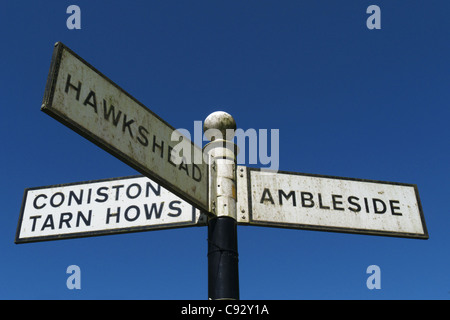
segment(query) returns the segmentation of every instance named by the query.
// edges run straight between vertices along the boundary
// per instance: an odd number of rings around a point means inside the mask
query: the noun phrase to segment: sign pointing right
[[[391,236],[427,239],[428,234],[416,185],[368,180],[346,178],[287,172],[267,172],[252,168],[238,167],[238,220],[240,224],[245,224],[303,229]]]

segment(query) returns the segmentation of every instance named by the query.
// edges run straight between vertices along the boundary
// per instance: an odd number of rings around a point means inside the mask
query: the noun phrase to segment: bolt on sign
[[[428,239],[428,234],[418,192],[417,185],[408,184],[327,176],[279,171],[275,173],[239,166],[238,171],[238,223],[243,224],[328,231]]]
[[[194,205],[204,210],[208,210],[208,174],[207,165],[203,160],[196,164],[192,159],[202,154],[202,150],[194,144],[146,107],[64,45],[58,41],[54,50],[43,102],[41,109],[46,113],[137,170],[144,175],[154,180],[172,192]],[[188,143],[190,148],[183,148],[183,152],[190,150],[193,154],[188,155],[173,151],[181,143]]]
[[[133,176],[120,178],[92,181],[25,189],[21,212],[17,229],[15,242],[19,243],[62,239],[164,229],[206,225],[206,220],[200,211],[155,182],[143,176]]]

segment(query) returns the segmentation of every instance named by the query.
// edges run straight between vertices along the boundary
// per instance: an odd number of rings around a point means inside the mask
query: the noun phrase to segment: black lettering
[[[134,184],[129,185],[127,189],[126,190],[126,194],[129,199],[134,199],[140,196],[141,191],[142,191],[141,187],[138,183],[134,183]],[[135,195],[131,195],[130,190],[133,187],[137,187],[137,191]]]
[[[157,144],[156,141],[156,137],[157,136],[153,135],[153,142],[152,151],[155,152],[155,147],[160,149],[161,158],[163,158],[164,141],[161,141],[161,144]]]
[[[125,211],[124,216],[125,214],[125,219],[130,222],[134,221],[138,218],[140,214],[140,210],[138,206],[134,205],[130,205]],[[134,209],[136,211],[136,215],[134,217],[130,218],[128,214],[131,209]]]
[[[115,199],[116,201],[119,200],[119,189],[125,186],[123,185],[115,185],[117,186],[112,186],[112,188],[116,189],[116,195]]]
[[[330,207],[328,206],[323,206],[322,202],[322,198],[320,193],[318,193],[319,207],[319,208],[324,209],[330,209]]]
[[[127,116],[128,115],[124,114],[123,121],[122,132],[125,132],[125,128],[128,128],[128,131],[131,137],[133,138],[133,134],[130,125],[136,121],[133,119],[127,121]]]
[[[373,201],[374,213],[378,214],[382,214],[386,212],[386,206],[384,202],[380,199],[373,198]],[[377,203],[380,203],[382,205],[382,209],[380,210],[378,210]]]
[[[93,210],[89,210],[89,213],[87,218],[85,217],[81,211],[78,211],[76,223],[76,227],[78,227],[80,226],[80,222],[82,219],[86,227],[91,225],[92,211]]]
[[[117,207],[117,212],[113,213],[111,213],[111,209],[109,208],[107,209],[106,224],[109,224],[111,216],[112,217],[116,217],[116,223],[119,223],[120,217],[120,207]]]
[[[353,202],[353,200],[358,201],[359,201],[359,198],[354,196],[350,196],[349,198],[348,196],[348,201],[350,205],[356,206],[356,208],[349,207],[348,209],[354,212],[358,212],[361,211],[361,207],[358,202]]]
[[[113,125],[117,127],[118,123],[119,123],[122,112],[119,110],[116,118],[115,113],[115,107],[111,104],[108,112],[107,109],[107,105],[105,100],[103,98],[103,102],[104,118],[105,120],[109,121],[109,118],[112,113],[112,117]]]
[[[152,202],[150,212],[147,205],[148,204],[144,204],[144,207],[147,220],[151,219],[152,217],[152,213],[155,212],[155,218],[158,219],[161,217],[162,211],[164,205],[164,201],[160,203],[159,212],[157,209],[156,203],[153,203]]]
[[[137,138],[138,142],[142,144],[144,146],[148,146],[148,142],[149,142],[147,137],[146,134],[150,134],[149,133],[145,127],[141,126],[139,126],[138,129],[138,131],[141,137],[138,136]],[[144,133],[145,131],[145,135]],[[141,138],[142,136],[142,140]]]
[[[333,209],[336,210],[344,211],[345,209],[343,207],[339,207],[336,205],[341,204],[342,206],[343,202],[341,201],[337,201],[337,197],[338,198],[342,199],[342,195],[336,195],[332,194],[332,197]]]
[[[315,204],[313,200],[313,194],[309,192],[302,192],[300,193],[301,197],[302,207],[310,208],[314,207]],[[309,203],[310,204],[306,204],[307,200]],[[307,198],[305,197],[308,196]]]
[[[279,204],[282,205],[282,199],[283,197],[287,200],[292,197],[292,203],[295,208],[296,204],[296,199],[295,192],[293,191],[290,192],[286,195],[282,189],[280,189],[278,190],[279,200]]]
[[[108,194],[106,192],[102,192],[103,190],[107,191],[108,189],[108,187],[99,187],[101,188],[97,189],[97,194],[98,196],[102,196],[104,198],[102,199],[96,198],[95,201],[98,202],[106,202],[108,199]]]
[[[44,197],[42,198],[47,199],[47,196],[45,194],[41,194],[37,196],[36,196],[33,202],[33,207],[36,209],[41,209],[45,207],[46,205],[46,203],[44,203],[40,206],[37,205],[37,199],[41,197]]]
[[[68,93],[70,88],[74,89],[77,93],[76,94],[76,99],[78,102],[80,95],[82,82],[78,81],[78,86],[73,85],[70,81],[71,80],[71,76],[72,75],[68,74],[65,89],[65,93]]]
[[[394,206],[394,204],[399,204],[399,201],[397,200],[390,200],[389,203],[390,203],[391,213],[393,215],[402,216],[402,213],[400,212],[395,212],[396,209],[400,209],[400,207],[398,206]]]
[[[42,232],[45,228],[50,227],[50,229],[54,230],[55,226],[54,228],[54,223],[52,215],[50,215],[52,214],[48,215],[41,229]]]
[[[195,181],[200,182],[202,177],[200,169],[200,167],[195,164],[193,164],[193,166],[192,177]]]
[[[368,199],[366,198],[364,198],[365,207],[366,211],[366,213],[370,213],[369,207],[368,204]]]
[[[175,204],[181,205],[181,201],[178,200],[174,200],[169,203],[169,209],[174,210],[178,213],[173,213],[169,212],[168,215],[168,216],[172,217],[176,217],[180,216],[182,212],[181,208],[175,206]]]
[[[51,198],[50,197],[50,202],[51,206],[55,208],[61,206],[65,199],[65,197],[63,193],[62,192],[58,192],[54,194],[53,194]],[[55,203],[54,199],[55,201],[56,196],[58,196],[60,197],[60,201],[59,203]]]
[[[93,107],[95,111],[96,114],[97,112],[97,104],[96,99],[95,92],[91,90],[83,103],[85,105],[89,105]],[[91,100],[92,98],[92,102]]]
[[[33,220],[32,229],[31,231],[33,232],[35,231],[36,223],[37,219],[41,218],[43,216],[38,215],[40,216],[32,216],[29,218]]]
[[[170,164],[174,166],[176,166],[176,162],[175,164],[172,160],[172,155],[173,147],[169,146],[168,149],[168,159],[167,159]]]
[[[154,187],[152,182],[148,181],[146,185],[146,197],[149,197],[150,192],[150,188],[152,190],[154,195],[156,196],[160,196],[161,192],[161,187],[158,183],[157,185],[157,189]]]
[[[63,229],[62,228],[63,223],[65,223],[67,227],[67,228],[71,228],[70,223],[69,223],[72,218],[72,213],[70,212],[64,212],[66,213],[62,213],[60,217],[59,229]]]
[[[261,203],[265,203],[263,202],[268,201],[272,203],[270,204],[274,204],[274,201],[269,189],[268,188],[264,188],[260,202]]]
[[[83,193],[83,189],[81,189],[80,192],[79,197],[77,197],[74,191],[70,191],[69,194],[68,202],[68,206],[71,206],[72,202],[72,199],[74,199],[77,204],[80,205],[82,204]]]
[[[183,160],[180,164],[178,169],[180,170],[184,170],[186,173],[188,177],[189,175],[188,168],[187,164],[184,163],[184,157]]]
[[[92,192],[92,190],[93,189],[89,188],[88,193],[87,203],[90,204]]]

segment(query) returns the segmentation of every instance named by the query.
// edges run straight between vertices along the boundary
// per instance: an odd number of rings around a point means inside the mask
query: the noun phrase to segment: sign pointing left
[[[16,236],[15,242],[20,243],[73,238],[153,230],[206,225],[206,220],[200,211],[151,180],[141,175],[121,178],[93,181],[26,189],[24,195]]]
[[[151,179],[155,181],[186,201],[203,210],[208,211],[208,165],[203,159],[201,149],[179,133],[171,126],[64,45],[59,42],[55,45],[42,107],[43,111]],[[189,154],[181,154],[174,150],[180,150],[180,142],[186,147],[182,148],[183,153],[187,150]]]

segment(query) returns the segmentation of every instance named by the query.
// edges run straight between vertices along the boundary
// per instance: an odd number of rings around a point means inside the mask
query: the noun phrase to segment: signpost
[[[428,235],[418,192],[417,185],[367,180],[346,178],[287,172],[265,172],[258,169],[238,167],[238,194],[244,197],[238,197],[238,222],[242,224],[328,231],[427,239]]]
[[[428,234],[416,185],[288,172],[268,172],[236,165],[236,147],[232,142],[216,137],[204,148],[208,161],[204,161],[202,150],[64,45],[58,42],[55,47],[43,102],[42,110],[146,176],[94,181],[37,188],[26,189],[16,235],[16,243],[50,240],[201,225],[208,225],[208,294],[210,299],[239,299],[237,224],[253,225],[427,239]],[[213,129],[229,139],[228,130],[236,130],[236,123],[230,114],[216,111],[207,117],[204,124],[204,130]]]
[[[58,41],[54,50],[43,102],[41,110],[46,113],[137,170],[144,175],[154,180],[172,192],[201,209],[208,210],[207,164],[201,160],[197,165],[193,160],[202,154],[202,150],[176,131],[172,127],[101,73],[64,45]],[[173,151],[180,142],[190,145],[182,150],[190,150],[193,154],[182,154]]]
[[[15,242],[20,243],[83,237],[123,233],[174,228],[206,225],[206,220],[200,211],[148,178],[141,176],[131,176],[122,178],[93,181],[26,189],[24,195]]]

